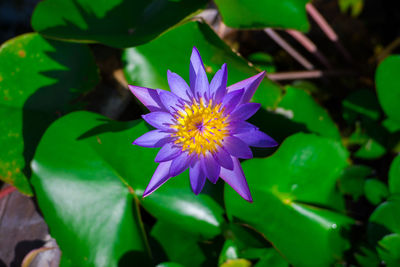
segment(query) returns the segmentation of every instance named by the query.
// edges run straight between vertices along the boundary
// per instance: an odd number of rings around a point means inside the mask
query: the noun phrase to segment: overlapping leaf
[[[244,222],[262,233],[287,260],[295,266],[327,266],[340,259],[343,252],[349,246],[344,236],[346,227],[353,221],[344,215],[322,207],[340,208],[336,205],[342,201],[335,188],[338,177],[347,164],[346,160],[348,155],[341,145],[329,139],[313,135],[297,134],[288,138],[274,155],[265,159],[256,159],[244,162],[243,167],[255,202],[250,204],[237,197],[229,187],[225,187],[225,199],[227,211],[230,218]]]
[[[120,261],[128,260],[135,256],[141,259],[145,248],[136,208],[132,201],[135,195],[141,196],[155,169],[154,157],[157,151],[131,145],[133,140],[150,129],[142,122],[137,121],[127,122],[114,122],[100,115],[87,112],[75,112],[59,119],[48,129],[42,139],[32,164],[34,173],[33,184],[38,196],[39,204],[52,234],[57,240],[63,252],[64,261],[74,266],[86,266],[87,262],[104,262],[103,266],[115,266]],[[141,200],[147,210],[161,221],[169,223],[196,236],[210,237],[219,233],[223,221],[222,208],[208,196],[203,194],[197,196],[192,193],[190,187],[182,180],[189,180],[184,174],[167,183],[164,191],[158,190],[151,197]],[[157,205],[154,201],[163,200]]]
[[[379,101],[383,109],[388,117],[393,120],[400,124],[400,110],[398,104],[398,99],[400,99],[400,80],[398,79],[400,66],[400,55],[393,55],[386,58],[379,66],[376,72],[376,87]]]
[[[209,78],[218,71],[223,63],[227,63],[228,67],[228,86],[250,77],[258,73],[258,71],[248,65],[248,62],[236,54],[223,42],[208,25],[200,22],[190,22],[173,29],[164,34],[157,39],[147,44],[133,48],[126,49],[123,56],[126,77],[129,83],[134,85],[153,88],[169,89],[166,76],[168,69],[179,74],[188,82],[189,80],[189,59],[192,48],[196,46],[201,53]],[[265,78],[260,85],[253,99],[256,102],[260,103],[265,107],[274,107],[279,100],[281,90],[279,86]]]
[[[65,43],[57,41],[48,41],[35,32],[19,36],[4,43],[0,48],[0,116],[7,119],[0,120],[0,128],[4,130],[0,138],[0,145],[2,149],[2,156],[0,160],[0,179],[12,184],[25,194],[31,194],[31,190],[26,177],[30,176],[29,163],[33,156],[36,146],[47,126],[59,116],[74,108],[72,101],[80,94],[93,88],[99,80],[98,71],[91,53],[86,45]]]
[[[305,6],[309,0],[282,0],[278,1],[272,0],[217,0],[215,1],[224,20],[225,24],[231,27],[242,28],[259,28],[272,27],[296,29],[302,31],[307,31],[309,28]]]
[[[192,13],[205,6],[207,2],[206,0],[182,0],[178,1],[162,0],[141,1],[139,0],[116,0],[102,1],[80,0],[45,0],[38,4],[32,16],[32,26],[38,32],[44,35],[53,38],[81,42],[98,42],[111,46],[120,48],[133,46],[148,42]]]

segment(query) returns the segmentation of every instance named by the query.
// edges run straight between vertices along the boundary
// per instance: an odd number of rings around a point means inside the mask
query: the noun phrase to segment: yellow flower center
[[[211,100],[206,104],[201,97],[200,102],[193,100],[193,104],[190,106],[186,104],[184,110],[179,111],[174,115],[177,122],[177,124],[170,126],[176,130],[172,136],[176,137],[175,144],[182,146],[182,150],[186,151],[190,154],[195,153],[199,155],[201,154],[205,155],[207,151],[213,152],[217,151],[218,147],[222,145],[223,138],[227,136],[229,132],[227,126],[229,125],[227,121],[228,117],[224,113],[224,108],[221,109],[221,104],[214,105]]]

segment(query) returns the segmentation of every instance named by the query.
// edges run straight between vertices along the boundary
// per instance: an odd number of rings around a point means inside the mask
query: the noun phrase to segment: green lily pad
[[[249,66],[247,61],[232,51],[216,34],[207,24],[199,22],[189,22],[167,32],[155,40],[147,44],[133,48],[126,49],[123,54],[125,76],[130,84],[151,88],[155,88],[168,89],[167,74],[168,69],[179,74],[189,83],[189,61],[193,46],[197,47],[201,55],[210,79],[220,69],[222,64],[227,62],[228,70],[228,86],[250,77],[258,73],[256,69]],[[252,101],[260,103],[265,107],[274,107],[279,100],[281,92],[281,88],[276,84],[266,78],[264,78],[254,96]]]
[[[272,0],[214,0],[223,18],[225,24],[231,27],[249,29],[271,27],[296,29],[302,31],[308,31],[309,27],[305,6],[309,0],[282,0],[278,1]]]
[[[385,141],[384,138],[386,134],[383,128],[377,123],[370,120],[365,120],[362,124],[357,123],[355,131],[351,135],[348,139],[348,145],[357,145],[357,149],[354,153],[353,156],[357,158],[370,160],[380,158],[388,151],[383,143],[386,143],[386,139]]]
[[[368,235],[370,240],[372,244],[375,244],[386,235],[393,233],[400,234],[400,196],[396,194],[389,197],[389,199],[378,206],[372,214],[369,219]]]
[[[51,235],[55,237],[62,252],[61,266],[117,266],[133,260],[142,266],[147,266],[149,261],[146,242],[133,190],[129,187],[116,168],[105,159],[102,144],[107,141],[104,135],[111,135],[115,138],[121,138],[126,131],[127,126],[131,126],[130,133],[136,130],[143,131],[145,125],[135,122],[113,125],[104,125],[104,117],[86,112],[75,112],[58,120],[48,128],[37,149],[32,165],[33,174],[32,183],[36,193],[39,206],[50,229]],[[118,152],[118,147],[113,151],[107,151],[110,156],[114,157]],[[102,135],[101,131],[113,131],[118,133],[108,132]],[[88,129],[97,129],[92,132],[87,132]],[[125,141],[129,146],[129,140]]]
[[[376,205],[380,203],[388,197],[389,193],[389,191],[385,183],[376,179],[369,179],[365,181],[364,189],[365,193],[365,195],[368,201],[373,204]]]
[[[393,194],[400,193],[400,155],[398,155],[393,161],[391,164],[389,172],[389,188],[391,193]]]
[[[342,193],[345,194],[351,195],[354,201],[357,201],[364,193],[364,186],[366,178],[367,177],[372,174],[372,170],[370,167],[361,165],[352,165],[345,169],[341,175],[339,179],[339,188]]]
[[[377,248],[379,254],[381,258],[385,263],[387,267],[395,267],[400,266],[400,234],[391,234],[386,236],[381,240],[379,241],[379,245]]]
[[[380,265],[380,260],[376,252],[376,251],[366,247],[361,247],[360,250],[360,252],[355,253],[355,255],[354,256],[357,261],[358,265],[362,267],[379,267]]]
[[[289,266],[288,262],[284,260],[280,254],[273,248],[269,248],[271,249],[268,249],[261,259],[253,266],[256,267],[268,267],[272,266],[277,267],[287,267]]]
[[[157,150],[132,145],[133,140],[150,130],[143,121],[119,122],[113,121],[102,116],[87,112],[75,112],[60,119],[53,124],[46,133],[40,144],[47,153],[43,154],[43,159],[38,159],[38,154],[36,154],[34,165],[40,160],[44,161],[48,172],[42,174],[43,179],[52,179],[54,171],[63,179],[87,179],[86,167],[90,169],[90,179],[96,180],[98,176],[102,177],[111,171],[138,197],[146,210],[160,221],[174,225],[191,234],[209,238],[219,234],[224,220],[223,215],[224,211],[210,196],[203,193],[197,196],[191,192],[188,175],[184,173],[172,179],[150,196],[143,199],[141,195],[150,180],[157,165],[154,161]]]
[[[238,259],[239,257],[239,253],[237,245],[233,240],[227,239],[224,244],[221,252],[219,256],[218,265],[220,265],[230,260]]]
[[[306,92],[304,90],[289,86],[287,86],[285,95],[283,97],[276,110],[277,113],[282,114],[296,123],[305,124],[308,130],[319,134],[322,136],[329,137],[338,140],[341,138],[338,128],[330,117],[326,110],[325,110]]]
[[[383,109],[389,118],[396,121],[400,124],[400,110],[398,104],[400,97],[400,81],[399,77],[400,69],[400,55],[393,55],[388,57],[382,62],[380,64],[376,72],[376,87],[379,101]]]
[[[269,54],[262,52],[255,52],[257,53],[250,54],[247,58],[247,59],[260,69],[265,70],[268,74],[276,72],[276,68],[274,62],[273,56]]]
[[[337,203],[344,203],[336,190],[336,182],[343,170],[347,165],[348,153],[340,144],[328,138],[321,137],[311,134],[296,134],[286,139],[274,156],[263,159],[255,159],[247,161],[242,164],[253,197],[254,203],[248,203],[236,195],[229,187],[225,187],[225,200],[228,217],[232,220],[238,220],[261,232],[288,261],[295,266],[328,266],[341,258],[342,253],[349,245],[347,241],[342,235],[353,220],[331,209],[339,209]]]
[[[133,46],[145,43],[150,41],[191,14],[204,7],[208,1],[204,0],[182,0],[178,1],[162,0],[141,1],[137,0],[128,1],[124,0],[96,1],[84,0],[46,0],[39,3],[35,9],[32,18],[32,26],[34,30],[48,37],[76,42],[101,43],[111,46],[120,48]]]
[[[363,116],[375,121],[379,119],[380,115],[380,108],[379,103],[376,95],[372,91],[368,90],[358,90],[347,97],[342,103],[343,107],[343,116],[346,121],[350,123],[354,123],[358,118],[359,116]]]
[[[163,223],[158,222],[153,228],[151,232],[151,236],[161,245],[165,252],[169,260],[176,262],[185,266],[200,266],[206,259],[206,258],[200,247],[198,243],[198,238],[192,235],[186,233],[173,226]]]
[[[24,194],[31,195],[32,193],[28,180],[30,176],[30,169],[29,165],[41,136],[50,123],[65,113],[78,107],[71,102],[79,95],[93,88],[99,81],[98,69],[95,64],[94,59],[87,45],[66,43],[52,40],[47,40],[36,33],[30,33],[19,36],[4,43],[0,48],[0,116],[7,119],[1,120],[0,127],[4,131],[0,138],[0,145],[3,151],[0,161],[0,179],[15,186]]]

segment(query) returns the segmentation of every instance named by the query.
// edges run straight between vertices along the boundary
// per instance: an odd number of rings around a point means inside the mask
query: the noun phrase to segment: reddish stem
[[[276,33],[273,29],[269,28],[264,29],[264,30],[270,37],[272,39],[286,51],[297,61],[304,67],[308,70],[310,70],[314,69],[314,66],[288,43]]]
[[[342,54],[349,63],[353,62],[351,57],[349,53],[342,45],[339,40],[338,36],[333,29],[325,19],[314,6],[310,3],[306,4],[306,9],[309,14],[325,34],[336,46],[337,48]]]
[[[320,61],[326,68],[331,69],[331,66],[329,62],[324,55],[320,52],[315,44],[306,36],[302,33],[298,31],[294,30],[287,30],[288,33],[302,45]]]
[[[11,193],[15,191],[17,189],[13,186],[9,186],[5,188],[0,191],[0,199],[1,199]]]

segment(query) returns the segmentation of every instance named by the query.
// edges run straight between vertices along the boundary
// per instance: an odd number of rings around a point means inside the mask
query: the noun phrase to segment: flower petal
[[[229,117],[230,120],[246,120],[253,116],[258,110],[261,106],[261,104],[257,103],[246,103],[237,107]]]
[[[188,153],[182,152],[179,156],[172,160],[172,163],[170,169],[170,176],[173,177],[178,175],[188,168],[191,163],[192,159],[192,157],[187,154]]]
[[[173,93],[168,91],[160,91],[159,94],[161,101],[164,106],[169,112],[173,114],[174,113],[178,110],[181,109],[182,105],[180,101],[180,98]]]
[[[190,73],[189,71],[190,79],[190,87],[192,90],[193,91],[195,87],[197,76],[198,71],[201,69],[202,69],[205,71],[204,65],[199,52],[196,47],[193,47],[193,48],[190,60]]]
[[[169,162],[163,162],[159,164],[150,181],[143,194],[143,198],[151,194],[152,193],[163,184],[170,178],[169,174],[169,170],[171,165],[171,161],[167,161]]]
[[[141,87],[131,85],[127,85],[131,91],[141,103],[147,107],[151,112],[156,111],[160,111],[164,110],[163,105],[162,107],[161,101],[157,92],[155,89],[153,89]]]
[[[157,155],[155,159],[155,162],[163,162],[171,160],[179,156],[182,152],[181,148],[172,143],[166,143],[160,150]]]
[[[222,103],[222,107],[225,108],[225,113],[228,114],[233,110],[234,110],[239,103],[243,95],[244,91],[245,90],[241,89],[226,94],[223,98]]]
[[[233,162],[230,155],[222,148],[220,147],[217,152],[216,151],[213,155],[217,162],[224,168],[232,170],[233,168]]]
[[[210,96],[214,101],[218,103],[223,97],[226,93],[227,79],[227,65],[223,64],[220,70],[218,70],[216,74],[214,76],[210,84]]]
[[[249,148],[247,144],[240,139],[236,137],[232,136],[228,136],[224,138],[223,142],[223,146],[227,151],[230,154],[235,157],[245,159],[249,159],[253,157],[251,149]]]
[[[208,99],[210,94],[209,89],[209,84],[206,72],[205,71],[204,67],[199,67],[199,69],[196,74],[196,80],[194,90],[194,94],[197,99],[200,100],[201,97],[206,97],[204,98]]]
[[[231,134],[235,134],[245,132],[252,130],[256,130],[259,128],[254,125],[248,122],[244,121],[232,121],[234,122],[230,122],[229,129],[229,130]]]
[[[237,158],[233,157],[232,158],[234,165],[234,166],[233,170],[229,170],[224,168],[221,168],[220,177],[227,183],[241,196],[246,200],[250,202],[253,202],[249,188],[239,161]]]
[[[144,147],[151,147],[151,148],[163,146],[165,143],[171,140],[170,133],[165,132],[158,130],[154,130],[149,132],[148,132],[136,139],[133,143],[134,145],[138,145]]]
[[[250,146],[257,147],[274,147],[278,145],[278,143],[272,138],[266,134],[258,130],[250,130],[250,131],[237,134],[234,135],[239,138],[243,141]]]
[[[162,112],[158,111],[156,112],[152,112],[148,114],[142,115],[142,118],[148,123],[154,127],[159,129],[161,130],[170,131],[172,130],[170,126],[172,124],[174,124],[174,119],[172,115],[166,112]]]
[[[168,70],[167,73],[168,83],[172,93],[173,93],[177,96],[187,101],[191,101],[192,93],[189,87],[183,78],[182,79],[179,75]]]
[[[234,84],[228,87],[226,91],[231,92],[238,90],[243,89],[245,90],[241,103],[247,103],[250,101],[259,85],[263,79],[265,74],[265,70],[263,72],[244,80]]]
[[[199,160],[195,162],[190,168],[189,174],[190,176],[191,187],[194,193],[194,194],[198,195],[200,193],[204,186],[206,180],[206,176],[201,165],[201,163]]]
[[[204,168],[207,177],[211,182],[215,184],[217,181],[219,177],[221,167],[211,154],[209,152],[204,158]]]

